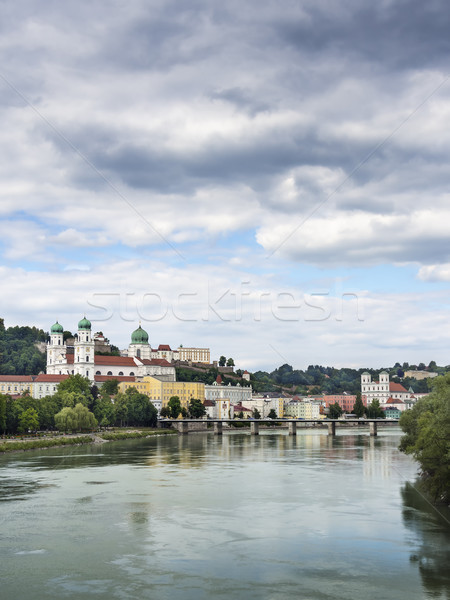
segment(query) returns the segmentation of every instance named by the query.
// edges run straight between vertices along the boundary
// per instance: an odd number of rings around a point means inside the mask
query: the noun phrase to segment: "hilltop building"
[[[175,381],[175,368],[165,359],[152,355],[151,347],[148,343],[148,334],[140,327],[132,333],[128,356],[95,355],[95,341],[92,335],[90,321],[84,317],[79,321],[76,338],[71,346],[64,339],[62,325],[57,322],[50,329],[50,340],[47,346],[47,375],[69,375],[80,374],[94,382],[96,377],[130,377],[157,376],[168,381]]]

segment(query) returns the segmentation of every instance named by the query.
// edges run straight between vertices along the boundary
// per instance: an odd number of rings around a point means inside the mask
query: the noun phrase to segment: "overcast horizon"
[[[84,315],[117,346],[125,349],[140,321],[153,348],[161,344],[210,347],[212,360],[233,356],[237,368],[269,371],[286,362],[302,370],[310,364],[378,368],[403,362],[448,364],[450,277],[449,221],[450,91],[450,12],[445,1],[384,0],[373,6],[357,0],[280,2],[194,0],[184,4],[163,0],[121,2],[6,2],[0,6],[0,105],[2,114],[0,179],[2,311],[5,325],[35,325],[48,331],[56,320],[72,332]]]

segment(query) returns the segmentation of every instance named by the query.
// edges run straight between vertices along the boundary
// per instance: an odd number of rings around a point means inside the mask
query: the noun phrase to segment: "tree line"
[[[420,466],[420,484],[435,502],[441,502],[448,505],[450,501],[450,373],[437,378],[433,381],[433,392],[428,396],[418,400],[411,410],[403,412],[400,418],[400,425],[404,433],[399,446],[400,450],[414,457]]]
[[[0,432],[12,435],[40,430],[83,431],[91,430],[97,427],[120,426],[134,426],[155,427],[157,423],[157,410],[145,394],[141,394],[134,387],[130,388],[124,393],[119,393],[117,380],[107,381],[100,390],[81,375],[73,375],[59,384],[57,391],[53,396],[46,396],[40,399],[35,399],[26,394],[16,398],[0,393]]]

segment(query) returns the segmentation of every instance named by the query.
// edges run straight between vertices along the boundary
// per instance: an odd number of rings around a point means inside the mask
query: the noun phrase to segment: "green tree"
[[[226,363],[226,365],[229,367],[234,367],[235,365],[233,358],[229,357]]]
[[[4,433],[6,432],[6,427],[7,401],[7,396],[3,394],[0,394],[0,431]],[[4,320],[0,319],[1,323]]]
[[[220,367],[224,367],[226,363],[226,357],[222,355],[221,357],[220,355],[219,361],[219,365]]]
[[[68,407],[64,407],[62,410],[55,415],[55,425],[58,430],[66,432],[75,430],[76,426],[75,420],[75,416],[72,408]]]
[[[97,421],[92,413],[83,404],[79,403],[73,408],[65,407],[55,415],[55,424],[58,430],[66,431],[86,431],[94,429],[97,427]]]
[[[114,409],[115,417],[114,422],[119,424],[122,427],[126,422],[127,424],[128,414],[127,398],[124,394],[120,393],[115,396]]]
[[[78,403],[73,410],[76,420],[76,426],[77,430],[84,431],[95,429],[97,426],[97,421],[93,413],[88,410],[87,407],[80,403]]]
[[[400,425],[405,434],[401,439],[399,449],[404,452],[413,456],[420,465],[422,484],[427,491],[431,494],[435,501],[450,502],[450,373],[438,378],[433,381],[433,392],[428,396],[418,400],[411,410],[403,411],[400,420]]]
[[[258,409],[256,407],[253,411],[253,418],[257,420],[261,419],[261,415]]]
[[[93,399],[91,393],[91,384],[88,378],[78,374],[72,375],[58,385],[57,394],[62,397],[65,394],[71,394],[72,401],[79,402],[86,406],[91,403]]]
[[[139,392],[133,387],[126,390],[125,397],[127,398],[128,418],[128,422],[130,425],[151,427],[156,426],[157,420],[157,410],[146,395]]]
[[[364,416],[366,410],[362,401],[360,392],[358,392],[356,398],[356,400],[353,406],[352,412],[356,417],[360,418]]]
[[[167,406],[165,406],[161,408],[160,413],[160,417],[165,418],[171,417],[170,416],[171,412],[169,407]]]
[[[33,408],[30,407],[21,413],[19,417],[18,431],[22,433],[30,431],[35,431],[39,429],[39,419],[37,411]]]
[[[379,400],[377,399],[373,399],[371,403],[367,407],[366,412],[367,418],[371,419],[384,418],[385,414],[383,410],[380,406]]]
[[[203,417],[206,413],[206,411],[205,407],[201,401],[202,400],[192,398],[189,403],[189,413],[192,418],[199,418]]]
[[[336,402],[335,403],[330,405],[329,407],[328,418],[333,419],[338,419],[342,416],[343,410],[340,405]]]
[[[170,411],[170,417],[175,419],[178,418],[178,417],[181,412],[181,403],[179,397],[180,396],[172,396],[169,400],[167,405]]]
[[[268,418],[273,419],[274,419],[278,418],[276,413],[275,409],[272,408],[269,412],[268,414]]]
[[[93,413],[98,422],[101,427],[107,427],[113,424],[116,416],[113,404],[109,396],[107,397],[100,397],[95,404],[93,411]]]
[[[113,379],[104,382],[101,388],[101,393],[104,397],[106,395],[111,396],[116,395],[118,392],[118,381],[117,379]]]

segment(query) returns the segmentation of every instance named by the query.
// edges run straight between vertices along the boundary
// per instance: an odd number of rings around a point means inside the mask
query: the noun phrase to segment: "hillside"
[[[42,330],[35,327],[21,326],[16,326],[5,329],[4,324],[4,320],[0,318],[0,375],[26,375],[37,374],[46,369],[46,355],[37,348],[35,344],[46,341],[48,334]]]
[[[259,371],[252,373],[250,383],[255,392],[288,392],[293,394],[310,395],[323,393],[330,394],[339,394],[345,392],[355,394],[361,390],[361,373],[368,371],[375,380],[381,370],[386,370],[389,374],[391,381],[400,383],[407,389],[412,388],[415,393],[425,393],[431,390],[431,379],[418,380],[403,377],[405,369],[424,369],[441,374],[450,371],[450,367],[439,367],[433,361],[427,368],[424,364],[414,365],[396,363],[393,367],[388,367],[380,369],[363,368],[359,369],[326,367],[318,365],[310,365],[306,370],[294,369],[290,364],[285,364],[271,372]],[[218,369],[210,369],[203,371],[186,367],[177,370],[177,379],[181,381],[199,381],[210,384],[215,380],[218,374]],[[240,378],[241,371],[237,370],[234,375],[220,374],[224,384],[236,385],[239,381],[240,385],[248,385],[248,383]]]

